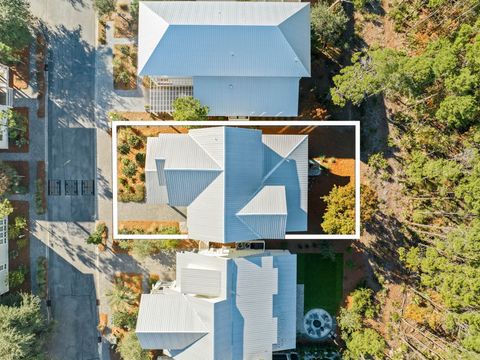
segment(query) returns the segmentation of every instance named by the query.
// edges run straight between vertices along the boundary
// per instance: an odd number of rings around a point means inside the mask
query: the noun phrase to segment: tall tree
[[[29,7],[29,3],[28,0],[0,0],[0,62],[10,62],[19,58],[14,54],[15,52],[24,48],[29,45],[32,40],[32,35],[30,29],[32,18]]]
[[[313,41],[318,47],[321,50],[328,46],[338,46],[346,29],[348,19],[340,3],[333,7],[326,3],[327,2],[320,1],[312,6],[311,15],[311,25],[313,32]]]
[[[40,304],[40,299],[36,296],[29,294],[22,294],[19,302],[12,305],[0,305],[0,359],[7,359],[30,360],[38,360],[45,359],[43,347],[50,328],[42,312]]]

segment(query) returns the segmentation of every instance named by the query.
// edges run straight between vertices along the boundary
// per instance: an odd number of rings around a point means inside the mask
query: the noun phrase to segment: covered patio
[[[182,97],[193,96],[193,82],[192,78],[182,77],[183,78],[165,77],[150,77],[150,93],[149,97],[150,101],[150,111],[154,113],[166,113],[171,114],[173,111],[173,102],[178,98]]]

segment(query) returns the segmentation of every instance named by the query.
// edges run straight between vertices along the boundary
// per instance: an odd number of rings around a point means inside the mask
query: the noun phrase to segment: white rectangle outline
[[[140,239],[189,239],[188,234],[178,235],[141,235],[137,234],[133,235],[123,234],[118,234],[118,203],[117,150],[117,126],[213,126],[309,126],[354,126],[355,130],[355,169],[354,173],[355,189],[355,234],[346,235],[336,234],[286,234],[285,239],[332,239],[352,240],[360,238],[360,121],[344,120],[346,121],[238,121],[160,121],[132,121],[124,122],[112,121],[112,171],[113,193],[113,237],[117,240]]]

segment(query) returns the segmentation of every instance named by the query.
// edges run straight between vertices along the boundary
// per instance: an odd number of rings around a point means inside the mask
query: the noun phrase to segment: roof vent
[[[229,84],[229,88],[232,89],[233,89],[233,84]]]

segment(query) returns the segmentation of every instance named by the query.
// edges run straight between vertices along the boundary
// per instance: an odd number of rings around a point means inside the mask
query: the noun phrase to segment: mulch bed
[[[38,106],[37,115],[40,119],[45,117],[45,95],[46,85],[44,68],[47,48],[46,50],[46,43],[44,38],[39,32],[36,37],[36,76],[38,87],[38,96],[37,94]]]
[[[117,4],[117,9],[114,16],[114,38],[133,38],[135,34],[134,33],[134,29],[129,27],[129,23],[132,19],[129,9],[129,4],[124,2]]]
[[[30,47],[28,46],[16,54],[20,57],[20,62],[15,64],[11,67],[11,71],[10,82],[9,86],[18,89],[26,89],[28,86],[30,78],[29,70],[30,62],[29,56],[30,52]]]
[[[137,87],[137,49],[135,45],[131,44],[127,45],[114,45],[113,54],[114,66],[113,71],[114,85],[114,89],[119,90],[135,90]],[[122,68],[129,76],[129,81],[125,83],[126,82],[119,81],[118,76],[122,71]],[[121,48],[128,48],[129,48],[130,55],[126,55],[121,52]],[[121,66],[115,66],[115,60],[119,58],[121,62]]]
[[[4,163],[16,170],[17,174],[20,178],[20,186],[26,189],[27,193],[29,192],[29,162],[27,161],[4,161]]]
[[[43,161],[38,161],[37,164],[37,180],[40,179],[43,181],[42,201],[43,205],[43,209],[47,209],[47,202],[45,190],[46,188],[46,179],[45,162]]]
[[[9,139],[9,148],[7,149],[2,149],[1,148],[0,153],[27,153],[29,150],[29,146],[28,142],[22,146],[18,147],[13,143],[11,139]],[[26,117],[26,125],[27,127],[26,136],[29,141],[29,109],[26,107],[16,107],[12,110]]]
[[[170,227],[174,227],[179,230],[179,223],[176,221],[119,221],[119,231],[123,229],[124,230],[133,230],[142,229],[145,234],[156,234],[154,229],[161,228]]]
[[[28,222],[29,216],[29,201],[13,201],[12,199],[11,203],[14,209],[13,213],[9,215],[9,223],[13,223],[16,217],[24,217],[27,221],[27,228],[24,233],[26,241],[26,245],[21,249],[18,248],[16,240],[9,240],[9,253],[15,250],[18,252],[18,256],[14,260],[10,254],[9,257],[9,272],[17,269],[22,265],[26,267],[28,272],[26,276],[25,281],[20,287],[13,290],[19,291],[30,292],[31,290],[30,274],[29,273],[30,269],[29,234],[28,228],[29,226]]]

